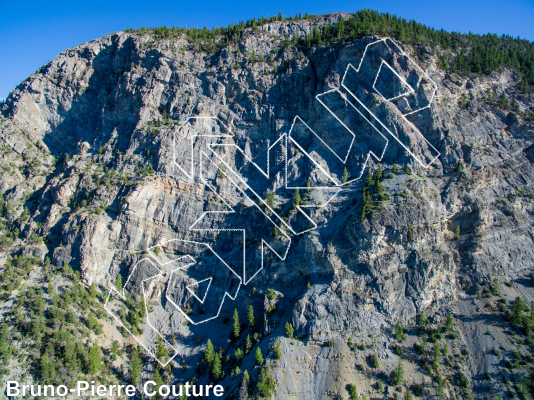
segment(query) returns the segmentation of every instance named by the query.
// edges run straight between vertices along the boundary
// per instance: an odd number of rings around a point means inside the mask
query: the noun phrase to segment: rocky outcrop
[[[27,206],[29,214],[21,223],[22,237],[43,236],[49,257],[57,268],[65,263],[81,271],[84,281],[110,287],[119,273],[126,278],[147,249],[169,240],[204,241],[217,249],[229,265],[238,264],[243,254],[230,245],[238,239],[217,233],[213,229],[245,229],[248,264],[257,275],[238,295],[248,300],[254,286],[262,292],[272,287],[284,294],[276,320],[293,323],[297,335],[309,339],[308,346],[284,344],[284,364],[309,357],[317,371],[328,368],[327,354],[313,343],[371,332],[381,335],[397,321],[411,321],[419,313],[442,316],[455,307],[460,292],[491,279],[515,279],[534,269],[533,222],[533,127],[518,115],[488,104],[483,98],[489,88],[499,93],[513,88],[514,73],[506,70],[488,76],[466,77],[446,73],[437,67],[436,48],[401,46],[438,86],[431,107],[404,121],[402,107],[416,107],[423,104],[391,105],[362,84],[357,95],[373,101],[373,111],[399,139],[360,125],[355,148],[361,155],[348,173],[351,183],[324,207],[306,211],[317,226],[303,234],[290,235],[291,246],[267,220],[271,212],[253,207],[259,201],[232,181],[231,171],[221,169],[220,158],[266,201],[268,193],[276,193],[274,204],[296,230],[303,217],[290,210],[296,191],[283,188],[286,155],[291,179],[302,184],[332,185],[319,165],[341,182],[343,169],[335,170],[336,161],[303,126],[297,138],[319,161],[311,163],[294,144],[265,151],[292,128],[296,115],[336,149],[343,149],[347,133],[315,97],[339,87],[349,63],[356,65],[373,37],[304,51],[297,46],[280,44],[285,37],[308,35],[314,27],[348,18],[342,13],[296,22],[276,22],[248,29],[239,41],[232,42],[215,54],[202,52],[184,35],[159,40],[150,34],[116,33],[67,50],[16,87],[1,111],[0,134],[3,142],[0,187],[11,207],[6,215],[14,222]],[[384,171],[383,198],[375,201],[373,213],[362,217],[362,188],[379,167]],[[190,117],[218,117],[217,134],[224,138],[205,140],[195,135]],[[202,164],[195,157],[203,152],[215,163],[206,180],[188,178],[184,171]],[[312,398],[307,391],[299,392],[290,381],[280,375],[280,398]],[[309,204],[323,205],[330,197],[320,190],[301,193]],[[301,387],[313,382],[325,393],[340,384],[327,380],[318,384],[314,374],[301,379]],[[328,104],[339,109],[357,104],[345,91],[341,97],[330,99]],[[430,101],[429,89],[418,74],[418,102]],[[406,72],[406,79],[413,79],[400,54],[392,57],[393,68]],[[277,248],[290,248],[284,258],[262,249],[262,240]],[[284,329],[266,317],[261,330],[267,335]],[[229,317],[234,307],[241,309],[252,302],[237,300],[220,311]],[[195,333],[172,320],[166,330],[180,330],[184,338]],[[214,211],[202,220],[203,231],[190,228],[207,211]],[[219,158],[209,152],[214,144],[237,145],[219,148]],[[43,246],[25,250],[44,259]],[[270,179],[264,179],[257,169],[271,167]],[[383,358],[388,358],[387,336],[379,336],[384,342]],[[431,160],[439,154],[427,169],[416,160]],[[359,71],[372,81],[372,70]],[[423,133],[425,141],[415,134],[414,125]],[[199,349],[183,340],[184,349]],[[364,156],[375,151],[367,164]],[[346,353],[345,344],[335,351]]]

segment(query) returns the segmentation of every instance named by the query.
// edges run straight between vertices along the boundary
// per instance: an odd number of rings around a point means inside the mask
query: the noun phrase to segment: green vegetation
[[[234,356],[237,361],[239,361],[244,357],[244,353],[242,349],[241,348],[237,348],[234,352]]]
[[[458,376],[458,385],[461,387],[466,388],[470,385],[468,377],[463,373],[460,373]]]
[[[312,30],[308,36],[301,37],[283,38],[282,46],[300,46],[305,52],[316,46],[328,46],[374,34],[393,37],[404,43],[417,44],[434,48],[438,53],[440,66],[445,70],[462,74],[479,73],[490,73],[503,67],[519,70],[520,76],[519,89],[529,91],[534,83],[534,69],[532,61],[534,57],[534,44],[527,40],[504,35],[500,37],[496,34],[478,35],[470,33],[464,34],[436,29],[386,13],[365,9],[354,13],[348,21],[340,20],[336,25],[328,24]],[[303,18],[300,13],[294,17],[284,18],[280,15],[267,18],[252,18],[245,22],[241,21],[224,27],[208,29],[169,27],[127,29],[126,32],[142,34],[148,33],[159,39],[177,37],[185,34],[189,39],[193,49],[215,53],[231,43],[236,43],[245,37],[247,28],[254,30],[267,23],[281,20],[292,21],[315,18],[307,13]]]
[[[201,359],[201,363],[199,366],[201,371],[207,369],[213,379],[217,380],[221,378],[224,373],[222,370],[222,352],[216,352],[210,339],[208,340]]]
[[[406,335],[404,332],[404,327],[402,323],[403,322],[397,321],[396,326],[395,324],[394,334],[395,338],[400,341],[404,341],[406,339]]]
[[[391,385],[395,386],[400,385],[402,384],[404,377],[404,369],[402,361],[399,357],[399,361],[397,366],[394,370],[391,375]]]
[[[94,374],[98,372],[102,369],[101,352],[100,345],[99,347],[96,343],[90,348],[89,352],[89,356],[88,371],[86,371],[90,374]]]
[[[259,346],[256,348],[255,357],[255,362],[256,364],[261,366],[263,363],[263,355]]]
[[[130,374],[129,372],[130,383],[136,386],[139,385],[142,368],[142,363],[137,350],[133,350],[131,355],[130,364]]]
[[[357,392],[357,388],[355,384],[351,383],[348,389],[350,397],[351,400],[357,400],[358,398]]]
[[[292,323],[286,322],[285,326],[284,331],[287,337],[293,339],[294,337],[294,329]]]
[[[245,341],[245,353],[248,354],[249,354],[251,349],[252,349],[252,342],[250,336],[251,335],[247,335],[247,337]]]
[[[260,371],[260,376],[257,384],[257,388],[258,392],[261,396],[265,398],[269,398],[276,386],[276,381],[272,375],[271,366],[265,366]]]
[[[144,361],[137,346],[126,346],[123,350],[115,340],[110,348],[102,347],[94,337],[103,334],[101,321],[107,317],[101,308],[102,296],[94,284],[87,288],[81,284],[79,271],[74,271],[65,263],[63,268],[23,255],[7,257],[0,273],[0,297],[3,301],[12,296],[14,308],[6,310],[0,329],[0,359],[4,367],[13,359],[28,360],[28,372],[38,383],[68,384],[84,375],[98,374],[112,381],[127,377],[132,384],[140,385]],[[518,70],[519,88],[531,91],[534,84],[533,46],[529,41],[493,35],[464,35],[435,30],[385,14],[362,10],[347,21],[314,29],[305,37],[280,38],[281,46],[298,46],[302,51],[322,51],[313,47],[339,43],[373,33],[393,36],[406,43],[416,43],[431,46],[437,51],[441,67],[449,71],[463,74],[491,72],[505,66]],[[215,349],[211,341],[207,341],[198,373],[207,373],[216,381],[221,379],[231,370],[237,377],[241,372],[238,364],[256,345],[255,358],[257,368],[253,378],[258,394],[268,399],[275,387],[275,381],[258,344],[261,338],[255,323],[254,309],[250,304],[247,315],[248,327],[241,323],[235,308],[232,325],[227,326],[235,339],[233,353]],[[232,24],[227,28],[202,29],[172,28],[140,29],[135,32],[152,34],[159,38],[169,38],[176,35],[187,35],[197,50],[214,52],[247,36],[246,28],[253,30],[270,21],[287,19],[280,16]],[[450,346],[452,355],[448,357],[449,345],[437,342],[454,329],[453,317],[448,315],[443,329],[427,329],[428,321],[424,315],[420,315],[420,343],[416,345],[417,352],[434,363],[426,369],[437,380],[439,397],[443,396],[444,387],[453,375],[439,375],[438,364],[460,356],[457,345]],[[107,204],[95,192],[104,184],[108,189],[120,184],[129,184],[129,176],[117,166],[97,164],[97,170],[89,168],[79,176],[88,180],[97,188],[93,192],[73,194],[69,207],[74,211],[100,214],[107,210]],[[0,193],[0,251],[5,250],[18,239],[24,240],[24,225],[36,211],[32,203],[8,204]],[[380,164],[376,171],[368,173],[363,190],[362,220],[380,209],[389,196],[382,185],[384,179],[394,178],[391,173],[386,175]],[[498,305],[513,326],[512,332],[523,332],[529,345],[534,344],[534,310],[518,296],[509,310],[505,302]],[[140,326],[146,308],[141,297],[133,296],[125,300],[119,312],[123,324],[134,333],[142,332]],[[492,101],[501,108],[519,111],[517,99],[504,93],[491,94]],[[142,153],[146,160],[135,168],[135,173],[141,177],[154,175],[154,166],[148,162],[155,156],[146,148]],[[159,386],[170,380],[170,363],[167,369],[155,365],[152,378]],[[24,282],[32,270],[42,272],[42,288],[26,288]],[[518,369],[530,359],[513,350],[514,358],[503,361],[511,369]],[[396,385],[402,384],[404,371],[401,359],[391,377],[391,382]],[[239,397],[249,396],[249,374],[244,370]],[[106,152],[101,144],[96,153],[118,159],[124,156],[118,148]],[[158,358],[166,359],[169,355],[159,336],[155,351]],[[396,340],[403,341],[407,338],[402,323],[397,322],[394,333]],[[3,215],[14,208],[23,214],[14,222],[9,222]],[[455,380],[459,386],[467,388],[470,384],[466,375],[458,371]],[[66,154],[58,164],[71,167],[78,157]],[[253,53],[249,55],[249,62],[269,62],[269,57]],[[282,357],[281,344],[276,340],[272,348],[274,360]],[[295,339],[294,326],[288,321],[283,330],[288,338]],[[36,230],[28,243],[51,240]],[[293,201],[294,208],[308,200],[305,193],[302,199],[297,189]],[[379,368],[379,358],[373,353],[368,361],[373,368]],[[495,296],[500,294],[497,280],[493,280],[489,290]],[[126,364],[119,369],[112,364],[125,354]],[[275,193],[269,193],[265,203],[274,208]],[[413,394],[423,396],[423,386],[413,385]],[[120,273],[115,280],[116,290],[124,289]],[[391,172],[413,174],[409,168],[398,170],[395,163]],[[349,391],[351,398],[357,398],[356,385],[350,384]],[[276,291],[270,288],[265,296],[270,300],[276,299]],[[282,73],[288,69],[288,62],[273,71]],[[519,377],[514,384],[524,399]],[[424,346],[428,338],[434,343],[430,351]],[[412,240],[414,232],[410,222],[407,235]],[[460,227],[456,226],[454,238],[460,240]],[[268,314],[276,312],[276,303],[268,307]],[[167,110],[162,109],[164,124],[168,123]],[[394,350],[401,356],[404,348],[398,344]],[[342,179],[343,185],[349,180],[346,168]],[[86,221],[80,218],[75,228],[80,229]],[[459,172],[464,172],[461,161],[455,169]],[[406,389],[404,399],[411,399],[411,392]],[[219,171],[219,176],[226,177],[223,166]],[[463,358],[469,355],[466,349],[461,349]],[[157,246],[154,250],[157,257],[162,250]],[[525,188],[521,188],[519,195],[526,196]],[[357,346],[349,339],[349,344],[353,350]],[[378,389],[382,391],[382,382],[377,382]],[[499,357],[499,351],[494,348],[493,353]],[[326,344],[331,347],[335,344],[330,340]],[[162,126],[159,119],[154,126]],[[534,287],[534,273],[530,281]],[[98,160],[106,158],[92,155]],[[308,180],[308,193],[312,185]],[[304,18],[299,15],[292,19]]]
[[[370,357],[370,363],[373,368],[379,368],[379,360],[377,355],[376,354],[372,354]]]
[[[450,332],[452,331],[454,326],[453,323],[453,318],[451,314],[448,314],[446,320],[444,331],[446,333]]]
[[[413,390],[414,394],[418,397],[422,397],[424,392],[423,387],[421,384],[414,384],[413,386]]]
[[[300,205],[301,205],[302,201],[301,197],[299,193],[299,189],[297,187],[294,198],[293,199],[293,208],[295,208]]]
[[[239,400],[247,400],[248,398],[248,384],[247,380],[245,376],[244,375],[241,381],[241,384],[239,392]]]
[[[234,322],[233,323],[233,335],[236,340],[239,336],[241,331],[241,325],[239,320],[239,316],[237,310],[237,308],[234,309],[233,318]]]
[[[2,299],[13,294],[13,306],[4,313],[4,321],[0,326],[0,363],[5,366],[12,360],[27,366],[28,370],[35,382],[42,384],[68,384],[74,379],[80,379],[86,375],[103,374],[113,380],[119,381],[118,372],[110,362],[123,354],[118,342],[114,340],[109,348],[103,348],[98,342],[102,333],[102,319],[106,318],[106,313],[100,304],[104,298],[93,283],[89,288],[81,284],[79,271],[74,271],[65,263],[62,268],[53,269],[49,258],[44,261],[21,255],[7,258],[0,275],[0,295]],[[134,324],[139,317],[139,297],[125,299],[126,307],[122,308],[121,314],[124,324],[132,330],[140,328]],[[25,286],[22,281],[35,266],[41,272],[43,285],[37,288]],[[130,363],[130,380],[134,381],[140,377],[141,363],[130,346],[128,351]],[[6,374],[7,370],[0,370],[0,375]],[[24,342],[23,348],[18,344]]]
[[[509,109],[510,107],[510,102],[504,91],[503,91],[501,95],[497,104],[502,108],[505,109]]]
[[[274,192],[269,192],[271,193],[268,193],[266,200],[267,205],[272,209],[274,209],[275,205],[274,206],[275,194]]]
[[[389,199],[389,195],[385,193],[381,183],[385,178],[385,174],[382,167],[380,163],[377,169],[374,173],[368,172],[364,186],[362,189],[363,200],[361,218],[363,221],[367,215],[372,215],[376,211],[381,209],[381,202]]]
[[[275,359],[281,359],[282,355],[282,350],[281,345],[279,341],[276,341],[273,346],[273,350],[275,357]]]
[[[254,314],[254,310],[252,305],[249,305],[248,310],[248,323],[250,328],[253,328],[254,326],[255,321]]]

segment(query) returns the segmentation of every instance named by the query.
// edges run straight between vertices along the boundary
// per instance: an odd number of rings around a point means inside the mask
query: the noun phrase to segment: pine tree
[[[156,342],[156,357],[161,363],[165,363],[168,359],[169,358],[169,354],[167,349],[164,344],[164,342],[162,336],[158,335]],[[170,362],[166,367],[167,372],[171,373],[170,372],[171,366]],[[157,368],[162,369],[161,364],[158,363]]]
[[[239,319],[239,314],[238,316],[237,308],[234,309],[233,320],[234,320],[233,329],[234,338],[238,338],[240,333],[241,327]]]
[[[345,166],[343,173],[342,179],[342,183],[345,185],[347,181],[348,177],[348,172],[346,167]]]
[[[255,356],[255,361],[257,365],[262,365],[263,363],[263,356],[260,348],[259,345],[256,349]]]
[[[514,96],[512,103],[512,110],[517,113],[521,112],[520,111],[519,103],[518,103],[516,98]]]
[[[114,361],[116,360],[119,353],[118,342],[119,341],[115,340],[112,342],[112,346],[111,351],[112,357]]]
[[[257,383],[257,389],[260,395],[265,398],[270,398],[272,392],[276,386],[276,382],[273,376],[272,377],[272,372],[270,366],[266,366],[260,370],[260,378]]]
[[[239,393],[239,400],[248,400],[248,389],[247,380],[245,376],[243,376]]]
[[[295,194],[293,203],[293,207],[295,207],[295,208],[300,205],[301,201],[301,198],[299,193],[299,189],[297,187]]]
[[[75,345],[74,341],[71,340],[67,340],[64,350],[64,355],[63,357],[65,366],[71,370],[75,369],[77,364],[76,359],[76,352]]]
[[[349,386],[349,392],[351,400],[357,400],[358,398],[357,390],[357,386],[355,384],[351,383]]]
[[[203,354],[203,358],[206,363],[211,367],[213,363],[215,355],[215,353],[213,345],[210,339],[208,339],[205,350],[204,350]]]
[[[511,308],[512,320],[512,322],[516,325],[521,325],[523,322],[523,316],[522,314],[525,309],[526,311],[526,304],[521,297],[517,296]]]
[[[51,370],[50,372],[51,367],[49,357],[47,353],[45,352],[46,353],[41,356],[40,365],[40,371],[41,381],[44,383],[50,383],[51,381]]]
[[[500,98],[498,103],[499,105],[500,106],[505,109],[509,109],[510,105],[510,104],[509,100],[504,91],[503,91]]]
[[[453,319],[451,314],[448,314],[447,317],[445,327],[445,333],[447,333],[453,330]]]
[[[399,321],[398,320],[395,326],[395,331],[394,335],[397,340],[404,341],[406,338],[406,334],[405,336],[403,324]]]
[[[138,350],[133,350],[130,363],[130,383],[137,387],[138,383],[139,385],[142,366],[141,360],[137,351]]]
[[[285,326],[284,331],[287,337],[293,339],[294,337],[294,329],[292,323],[286,322]]]
[[[379,163],[376,173],[376,177],[377,181],[378,181],[383,178],[384,173],[383,168],[381,163]]]
[[[438,343],[437,342],[433,344],[434,362],[437,365],[439,361],[440,353],[440,347]]]
[[[158,390],[161,385],[163,385],[163,379],[159,371],[159,368],[156,368],[153,377],[153,381],[155,382],[154,389],[156,391],[156,395],[152,398],[155,400],[162,400],[162,396],[159,394],[159,390]]]
[[[282,350],[281,345],[279,341],[278,341],[274,343],[273,348],[276,360],[277,359],[281,359],[282,355]]]
[[[242,359],[244,357],[244,353],[242,349],[241,348],[237,348],[234,352],[234,356],[238,361]]]
[[[90,348],[89,353],[88,374],[94,374],[100,371],[102,367],[101,355],[100,346],[99,347],[96,343]]]
[[[370,362],[373,368],[375,368],[375,369],[379,367],[379,360],[377,355],[376,354],[372,354],[370,358]]]
[[[121,292],[123,288],[123,284],[122,279],[120,274],[119,274],[116,279],[115,285],[118,292]]]
[[[245,352],[247,355],[250,351],[252,347],[252,342],[250,336],[251,335],[247,335],[247,337],[245,343]]]
[[[211,371],[211,373],[214,379],[218,380],[221,377],[222,373],[221,358],[219,354],[215,352]]]
[[[1,326],[0,339],[0,354],[3,355],[7,353],[8,351],[7,337],[8,331],[8,327],[7,323],[3,322]]]
[[[404,370],[402,362],[402,359],[399,359],[399,361],[398,365],[393,372],[392,377],[393,385],[397,386],[402,384],[404,375]]]
[[[95,299],[97,295],[97,292],[96,287],[94,283],[95,282],[92,282],[90,288],[90,294],[91,298]]]
[[[248,310],[248,322],[250,327],[253,328],[254,326],[255,319],[254,316],[254,310],[252,305],[249,305]]]
[[[459,224],[456,228],[456,229],[454,237],[455,240],[459,240],[460,238],[460,228]]]

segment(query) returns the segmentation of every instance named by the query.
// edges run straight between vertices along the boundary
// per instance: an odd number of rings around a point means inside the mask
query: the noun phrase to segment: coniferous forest
[[[440,65],[443,69],[461,74],[480,73],[490,73],[504,67],[516,70],[520,73],[518,87],[521,91],[532,91],[534,84],[534,43],[527,40],[506,35],[488,34],[483,35],[468,33],[449,32],[428,27],[413,20],[409,21],[391,14],[365,9],[355,13],[346,21],[342,20],[335,26],[328,24],[314,30],[306,37],[284,38],[283,45],[298,45],[306,49],[321,45],[327,46],[371,35],[391,36],[406,44],[416,44],[440,49]],[[151,33],[160,38],[167,38],[176,35],[185,34],[203,50],[215,53],[229,43],[239,41],[247,28],[258,28],[265,24],[277,21],[295,21],[317,17],[306,13],[303,17],[300,13],[293,17],[284,17],[280,12],[279,16],[264,18],[253,18],[223,27],[209,29],[205,27],[200,29],[196,28],[166,27],[127,29],[126,32]]]

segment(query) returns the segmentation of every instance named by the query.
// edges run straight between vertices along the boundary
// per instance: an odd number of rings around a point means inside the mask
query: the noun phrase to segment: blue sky
[[[272,0],[261,2],[253,0],[247,1],[166,1],[111,0],[75,1],[16,1],[0,0],[0,99],[4,98],[25,78],[65,49],[129,27],[173,25],[202,27],[225,26],[229,23],[256,17],[276,15],[281,12],[286,16],[298,13],[322,14],[339,11],[352,12],[365,8],[386,12],[439,29],[462,32],[507,34],[524,38],[534,41],[534,0],[528,0],[481,0],[401,1],[397,0],[373,1],[344,0],[334,1],[299,0],[289,1]]]

